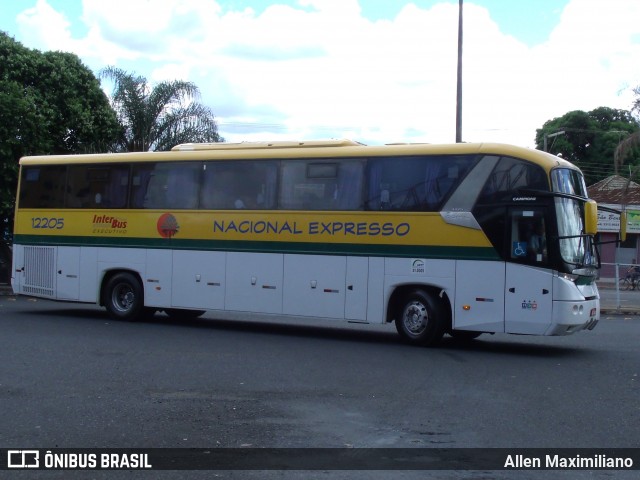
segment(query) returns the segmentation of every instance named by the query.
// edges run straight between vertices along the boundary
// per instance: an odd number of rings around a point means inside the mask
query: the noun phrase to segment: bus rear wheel
[[[414,290],[405,296],[398,306],[395,317],[395,323],[398,333],[408,342],[415,345],[432,346],[436,345],[445,333],[445,316],[440,303],[434,296],[422,290]]]
[[[121,272],[110,278],[105,286],[104,295],[104,301],[105,307],[110,316],[115,319],[120,320],[130,321],[138,319],[143,311],[144,303],[144,298],[143,289],[137,277],[130,273],[126,272]]]

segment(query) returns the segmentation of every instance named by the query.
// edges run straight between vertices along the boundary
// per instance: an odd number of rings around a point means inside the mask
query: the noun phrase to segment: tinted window
[[[528,162],[508,157],[502,157],[498,162],[489,176],[473,209],[473,214],[495,248],[505,260],[512,260],[516,258],[522,261],[526,261],[532,253],[526,249],[529,236],[535,229],[532,225],[534,218],[543,218],[537,210],[533,217],[517,209],[507,221],[507,209],[504,202],[511,202],[515,193],[521,190],[539,190],[548,191],[549,187],[545,171],[540,167]],[[508,233],[508,239],[505,239],[505,229]]]
[[[158,209],[198,209],[198,197],[200,177],[202,166],[201,162],[166,162],[168,163],[144,164],[138,164],[133,166],[131,202],[132,208]]]
[[[21,175],[21,180],[19,204],[21,208],[64,208],[64,196],[66,177],[66,167],[61,165],[52,165],[50,166],[23,167]]]
[[[205,209],[268,209],[275,208],[276,202],[277,170],[278,166],[277,162],[265,161],[242,161],[238,162],[206,162],[204,166],[202,186],[200,193],[200,208]]]
[[[362,210],[363,163],[357,160],[337,161],[324,161],[313,160],[309,161],[284,161],[282,167],[280,197],[280,205],[281,209],[302,210]]]
[[[546,264],[548,259],[547,242],[544,214],[544,210],[539,208],[515,208],[510,210],[509,224],[510,246],[509,260],[513,261],[535,264]]]
[[[127,198],[129,183],[129,167],[125,165],[75,165],[69,167],[67,180],[66,203],[66,208],[86,208],[90,209],[111,208],[125,208],[127,204]]]
[[[482,204],[491,203],[497,201],[503,201],[505,196],[509,196],[521,190],[538,190],[549,191],[549,185],[545,171],[541,167],[525,161],[508,157],[502,157],[498,163],[486,183],[478,200],[478,204]]]
[[[476,159],[472,156],[422,156],[418,157],[403,157],[381,158],[371,160],[368,176],[369,180],[369,188],[367,205],[370,210],[422,211],[437,211],[449,195],[464,177]]]

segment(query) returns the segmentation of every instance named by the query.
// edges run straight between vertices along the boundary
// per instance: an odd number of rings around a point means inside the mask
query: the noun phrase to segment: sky
[[[347,138],[373,145],[402,142],[453,143],[455,138],[458,1],[452,0],[13,0],[0,2],[0,28],[28,48],[74,52],[94,73],[109,65],[146,77],[150,83],[177,79],[192,81],[200,88],[202,102],[214,111],[222,137],[231,142]],[[629,110],[635,96],[632,89],[640,85],[640,0],[464,0],[462,139],[469,142],[501,142],[534,148],[536,128],[572,110],[588,111],[601,106]],[[108,94],[111,86],[103,83]]]

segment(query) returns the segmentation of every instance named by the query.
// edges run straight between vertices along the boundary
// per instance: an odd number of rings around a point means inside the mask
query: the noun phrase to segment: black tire
[[[397,331],[405,340],[414,345],[433,346],[439,342],[445,333],[446,325],[445,321],[446,317],[440,301],[432,295],[422,290],[414,290],[408,294],[398,303],[395,315],[395,323]]]
[[[470,331],[462,330],[453,330],[449,332],[450,336],[457,340],[464,341],[470,341],[475,339],[479,337],[483,332]]]
[[[203,315],[207,311],[203,310],[199,310],[177,309],[172,308],[170,309],[165,309],[165,313],[171,318],[175,320],[192,320],[197,318]]]
[[[140,282],[136,276],[127,272],[122,272],[111,277],[105,286],[103,299],[105,307],[111,317],[118,320],[131,321],[139,319],[144,311],[144,294],[142,286]]]

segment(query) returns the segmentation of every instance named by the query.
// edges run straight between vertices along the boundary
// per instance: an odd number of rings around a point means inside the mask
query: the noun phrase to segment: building
[[[601,244],[600,248],[602,267],[601,278],[615,278],[615,263],[624,265],[622,273],[627,269],[628,265],[640,263],[640,254],[638,238],[640,237],[640,184],[618,175],[613,175],[588,187],[589,197],[596,201],[599,206],[607,207],[619,210],[626,206],[628,217],[627,240],[618,246],[615,242],[618,238],[619,226],[619,215],[599,210],[598,217],[598,240]]]

